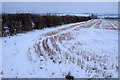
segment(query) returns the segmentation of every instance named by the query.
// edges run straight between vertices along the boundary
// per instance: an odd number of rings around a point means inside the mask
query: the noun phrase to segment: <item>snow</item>
[[[0,38],[0,72],[2,72],[2,38]],[[0,75],[0,80],[2,76],[3,75]]]
[[[87,17],[92,15],[92,13],[56,13],[52,15],[63,16],[69,15],[72,16],[78,16],[79,17],[80,16]],[[98,13],[95,13],[95,16],[96,14],[98,18],[103,18],[107,17],[116,18],[118,17],[118,14],[113,14],[105,13],[107,14],[101,13],[102,14]]]
[[[27,33],[19,34],[15,36],[8,37],[4,37],[2,38],[3,46],[2,59],[3,57],[3,78],[34,78],[65,78],[69,71],[75,78],[90,78],[94,77],[101,78],[111,77],[114,78],[118,78],[118,31],[116,30],[119,26],[116,26],[116,21],[112,20],[113,21],[101,19],[94,19],[96,20],[91,20],[82,22],[67,24],[68,25],[57,26],[54,28],[48,28],[40,30],[35,30]],[[109,25],[113,27],[109,29],[105,29],[109,27],[105,25]],[[100,23],[99,25],[97,24]]]

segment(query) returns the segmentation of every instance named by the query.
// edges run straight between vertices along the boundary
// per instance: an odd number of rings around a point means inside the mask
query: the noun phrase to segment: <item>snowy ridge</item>
[[[4,37],[3,40],[3,77],[6,78],[16,78],[14,77],[21,78],[33,78],[31,77],[40,78],[65,78],[69,71],[75,78],[93,78],[91,77],[98,78],[108,78],[112,77],[113,78],[117,78],[118,76],[118,62],[117,64],[118,58],[118,35],[117,29],[118,31],[117,21],[112,20],[96,19],[92,20],[76,23],[65,25],[54,28],[48,28],[46,29],[33,31],[25,34],[19,34],[18,36],[14,36],[10,38],[8,37]]]

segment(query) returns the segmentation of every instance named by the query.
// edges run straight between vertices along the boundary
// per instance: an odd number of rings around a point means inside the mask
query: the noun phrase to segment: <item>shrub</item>
[[[25,13],[23,14],[2,14],[2,36],[9,36],[16,35],[18,33],[23,33],[29,31],[31,31],[35,29],[40,29],[48,27],[48,28],[53,27],[59,25],[78,22],[89,20],[92,18],[90,17],[85,17],[69,16],[59,16],[48,14],[49,15],[40,16],[42,15],[33,14],[29,14]]]

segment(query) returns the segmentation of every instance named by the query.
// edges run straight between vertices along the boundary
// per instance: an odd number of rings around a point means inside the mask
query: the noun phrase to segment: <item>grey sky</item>
[[[116,2],[3,2],[2,5],[3,12],[8,12],[6,13],[13,12],[29,12],[27,11],[31,12],[48,13],[118,13],[118,3]]]

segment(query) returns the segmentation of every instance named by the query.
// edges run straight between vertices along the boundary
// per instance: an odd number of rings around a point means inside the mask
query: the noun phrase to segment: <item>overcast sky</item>
[[[28,12],[47,13],[118,13],[118,3],[116,2],[3,2],[2,4],[2,8],[3,12],[9,13],[14,12],[26,12],[30,11]]]

